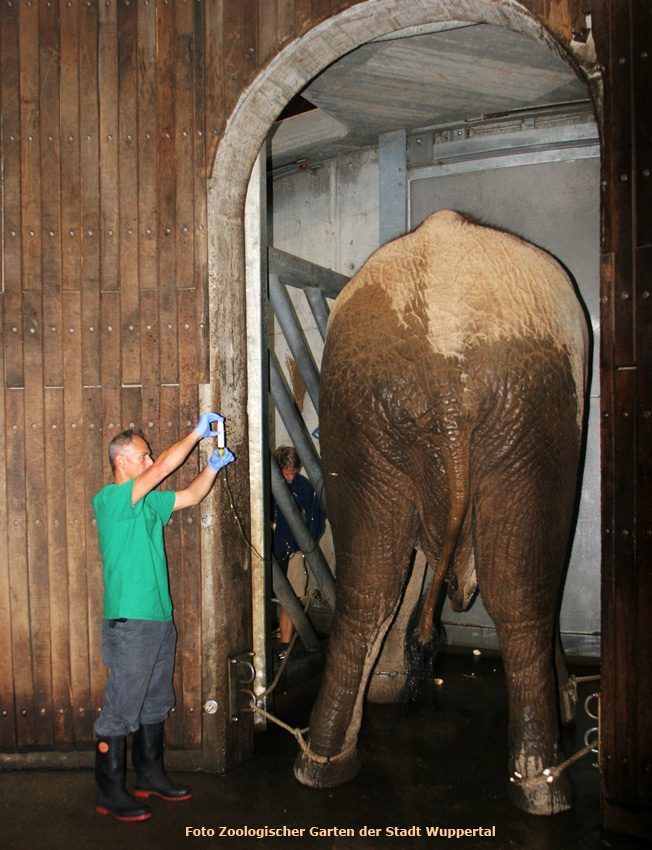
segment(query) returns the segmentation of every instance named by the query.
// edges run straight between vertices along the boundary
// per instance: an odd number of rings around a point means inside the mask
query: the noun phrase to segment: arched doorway
[[[435,2],[400,3],[394,0],[384,2],[362,3],[325,22],[278,54],[245,92],[236,106],[218,149],[209,197],[211,316],[220,318],[213,321],[211,333],[214,339],[216,326],[238,328],[237,319],[246,312],[246,256],[243,212],[249,179],[261,146],[277,116],[294,95],[325,68],[363,44],[398,30],[452,21],[479,23],[505,28],[535,41],[563,57],[566,62],[574,62],[530,14],[510,3],[462,0],[455,4]],[[216,367],[212,373],[225,376],[223,384],[212,389],[219,395],[218,407],[245,410],[247,402],[243,386],[229,385],[228,372],[220,362],[220,344],[211,346]],[[261,486],[265,460],[250,441],[251,491]],[[229,357],[247,357],[244,335],[236,338],[235,331],[229,350]],[[264,686],[264,659],[258,656],[257,685]],[[584,80],[598,86],[596,79],[588,80],[592,65],[588,50]]]

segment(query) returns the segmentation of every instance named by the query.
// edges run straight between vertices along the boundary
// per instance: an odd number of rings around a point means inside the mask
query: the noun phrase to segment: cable
[[[265,564],[271,565],[272,563],[271,559],[265,559],[258,551],[247,537],[241,520],[235,507],[233,495],[228,479],[228,472],[226,467],[225,472],[224,480],[232,512],[235,519],[241,537],[250,550],[254,553],[260,562]]]

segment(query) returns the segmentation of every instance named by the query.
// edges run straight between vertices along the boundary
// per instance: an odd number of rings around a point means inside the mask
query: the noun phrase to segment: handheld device
[[[215,421],[211,423],[211,430],[217,431],[217,439],[218,453],[220,457],[224,455],[225,445],[225,423],[222,421]]]

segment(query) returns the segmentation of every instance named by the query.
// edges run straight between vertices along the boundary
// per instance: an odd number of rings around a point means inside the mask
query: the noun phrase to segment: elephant
[[[454,608],[465,609],[478,589],[495,626],[504,663],[509,710],[508,790],[515,806],[534,814],[554,814],[572,806],[573,785],[566,771],[551,783],[542,770],[560,764],[560,747],[554,664],[558,600],[574,518],[582,445],[589,342],[587,319],[568,273],[550,254],[508,232],[484,226],[453,210],[436,211],[419,228],[377,249],[333,302],[323,355],[320,396],[320,443],[337,569],[335,614],[321,687],[310,717],[308,745],[298,756],[293,770],[298,781],[312,787],[332,787],[353,778],[362,766],[357,745],[367,680],[398,607],[415,546],[422,550],[434,572],[417,627],[417,639],[424,644],[432,638],[434,609],[444,581]]]

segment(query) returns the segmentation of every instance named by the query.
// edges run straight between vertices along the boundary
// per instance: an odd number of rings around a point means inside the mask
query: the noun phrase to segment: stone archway
[[[509,29],[545,46],[573,66],[596,96],[600,80],[596,75],[591,42],[577,49],[583,52],[573,56],[560,44],[534,15],[514,0],[367,0],[331,17],[288,45],[269,62],[241,95],[228,120],[224,134],[218,146],[208,196],[209,244],[209,296],[212,381],[205,400],[216,409],[229,411],[231,432],[244,448],[247,444],[247,371],[244,207],[249,180],[260,149],[278,115],[295,94],[323,70],[346,54],[369,41],[402,29],[443,22],[482,23]],[[237,545],[217,524],[204,530],[203,548],[206,558],[215,563],[243,560]],[[249,479],[244,462],[245,450],[241,449],[237,499],[239,505],[249,504]],[[223,504],[214,513],[219,516],[229,505],[222,493]],[[237,597],[244,604],[244,583]],[[224,623],[230,614],[223,612]],[[230,599],[231,611],[235,601]]]

